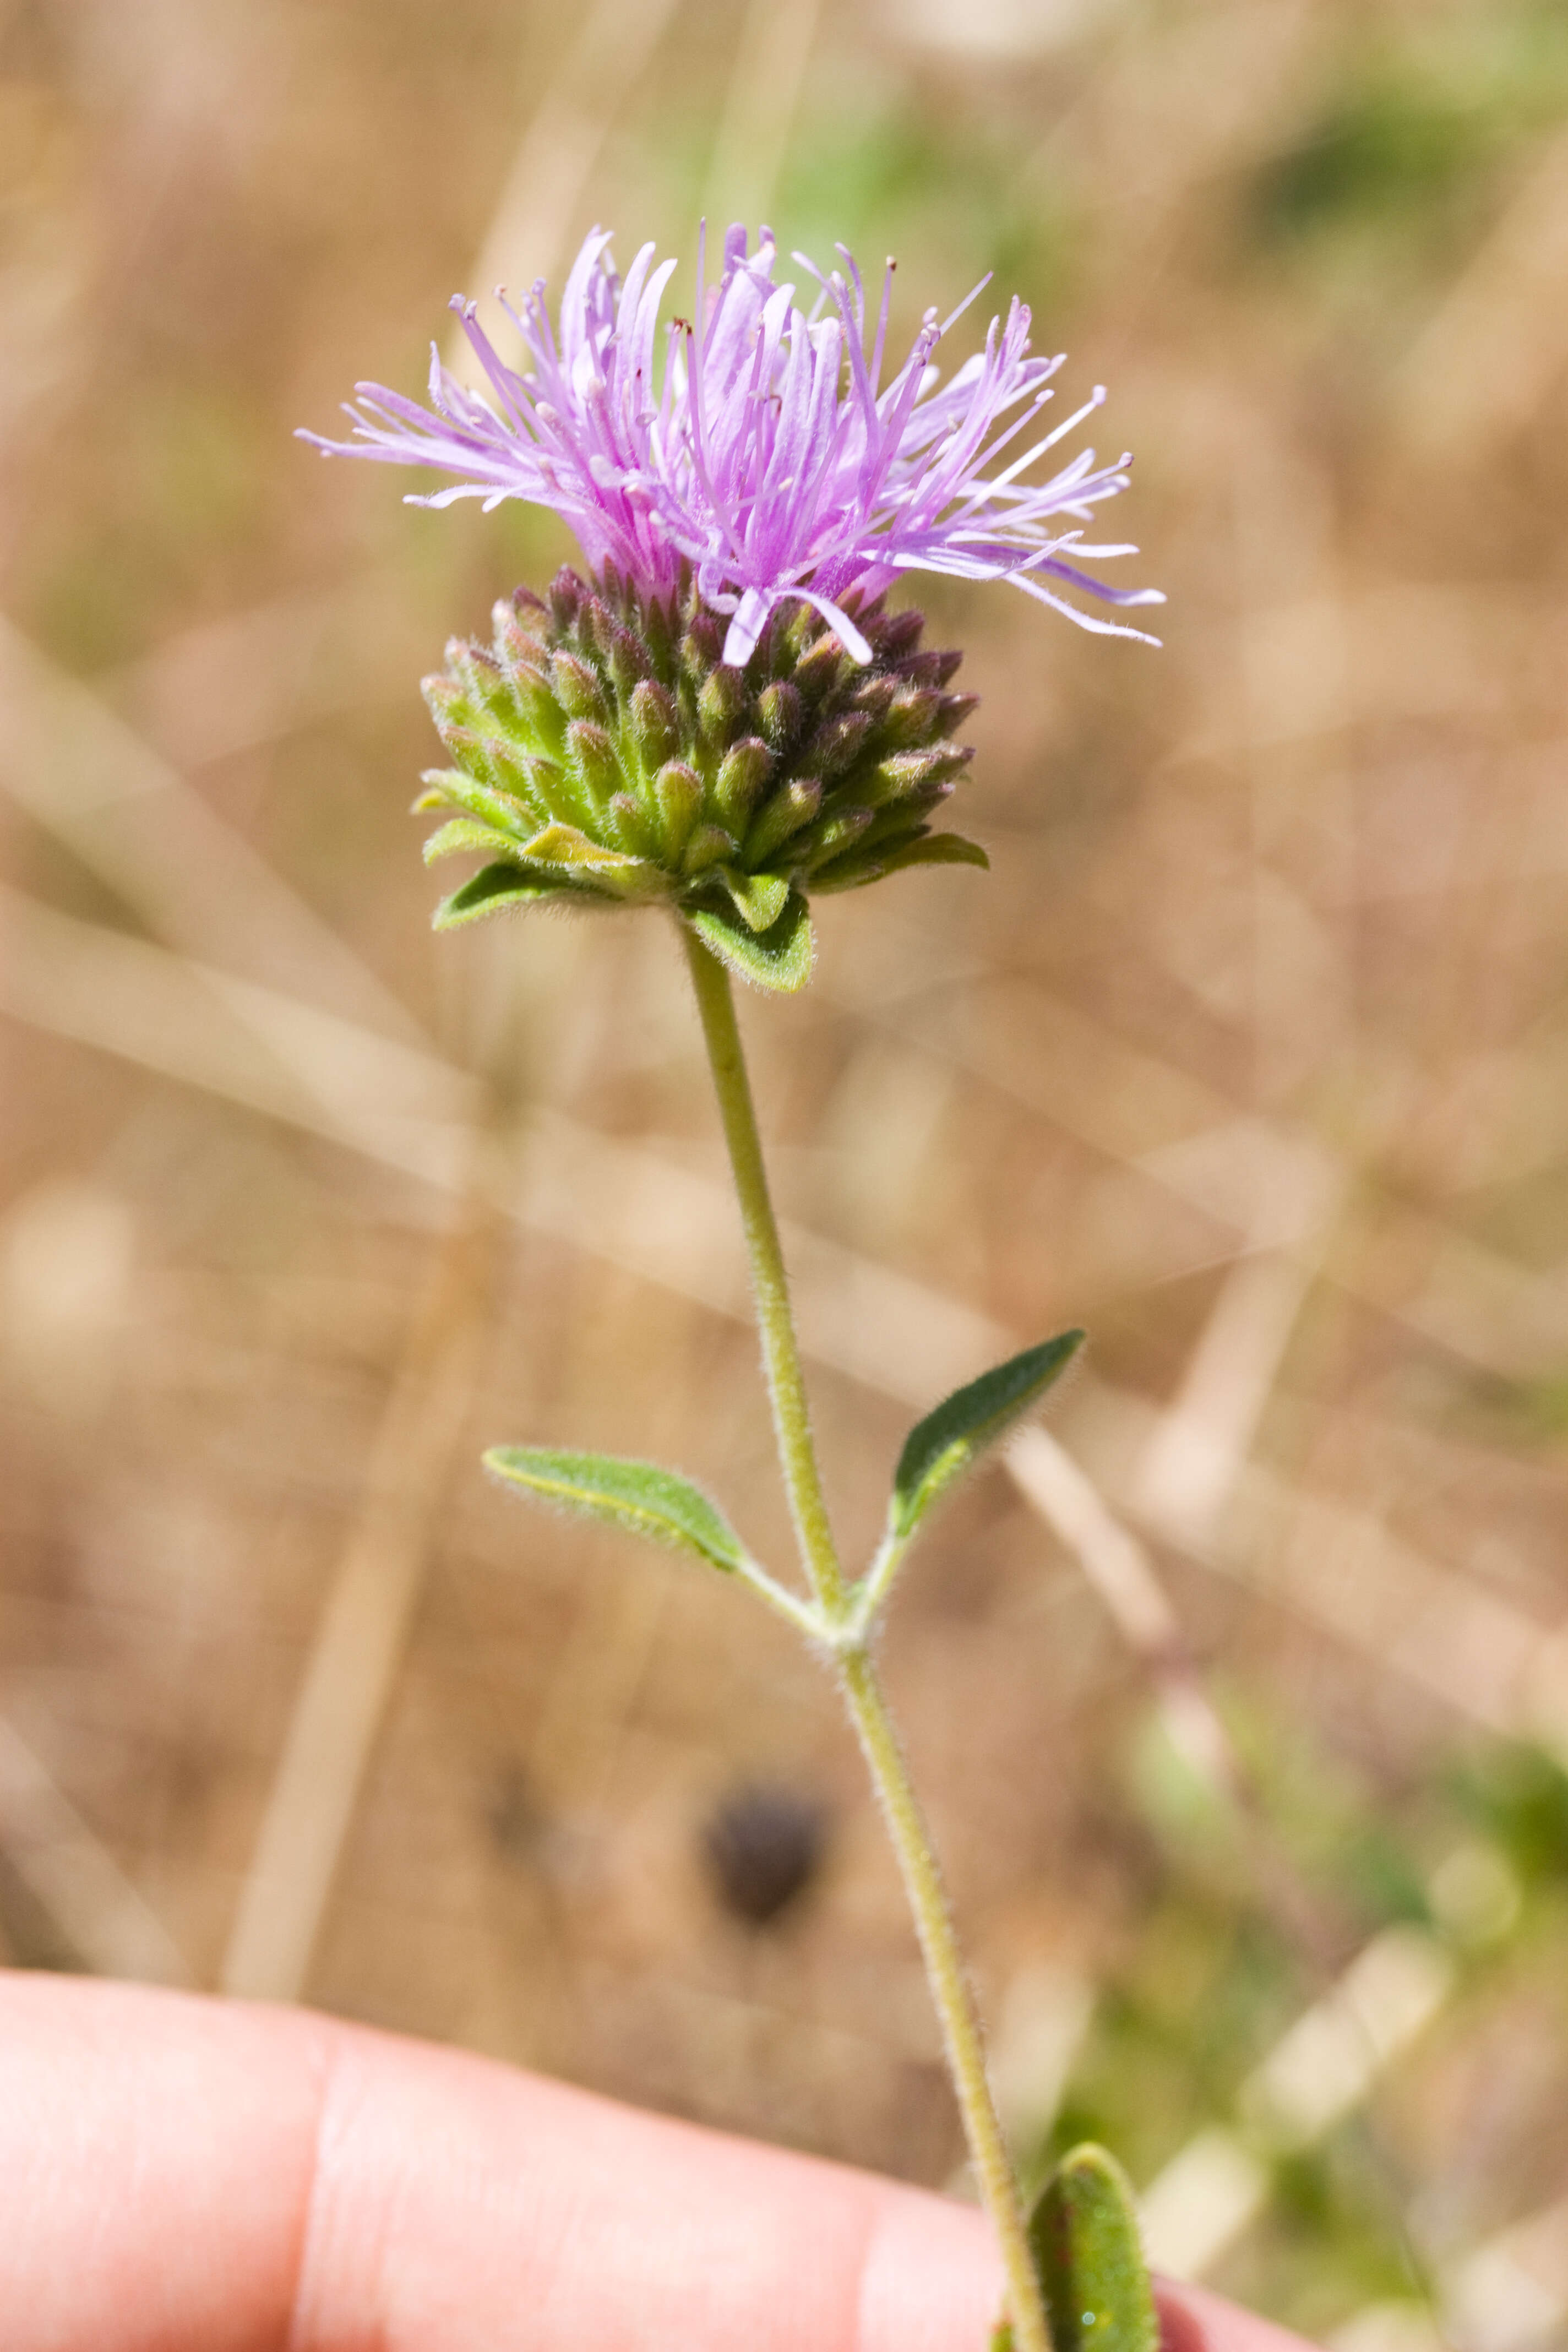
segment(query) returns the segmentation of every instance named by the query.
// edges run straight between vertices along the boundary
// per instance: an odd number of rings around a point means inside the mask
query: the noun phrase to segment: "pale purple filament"
[[[929,311],[902,368],[880,384],[894,266],[889,263],[869,352],[864,289],[851,256],[826,279],[797,255],[820,289],[809,315],[773,277],[776,247],[766,227],[752,256],[742,226],[729,230],[720,285],[707,290],[700,239],[696,320],[667,324],[661,383],[655,388],[659,307],[674,267],[644,246],[622,282],[610,267],[608,234],[595,229],[577,254],[552,331],[541,280],[511,319],[528,352],[526,373],[508,369],[478,323],[473,302],[453,301],[492,392],[488,403],[463,386],[432,352],[428,410],[379,384],[360,384],[350,442],[302,435],[325,452],[440,467],[463,478],[415,503],[439,507],[464,497],[518,498],[555,509],[571,527],[595,572],[611,565],[647,593],[668,595],[689,565],[710,608],[731,616],[723,659],[743,665],[779,601],[805,597],[826,615],[857,660],[871,656],[843,600],[877,597],[906,571],[1010,581],[1088,629],[1138,637],[1144,633],[1084,614],[1045,583],[1059,583],[1120,607],[1163,602],[1160,591],[1109,589],[1079,567],[1137,551],[1081,541],[1093,507],[1128,486],[1127,457],[1099,467],[1089,449],[1045,481],[1026,481],[1040,458],[1102,401],[1101,389],[1054,430],[1028,437],[1061,360],[1029,357],[1029,310],[1016,299],[944,385],[931,361],[948,327]]]

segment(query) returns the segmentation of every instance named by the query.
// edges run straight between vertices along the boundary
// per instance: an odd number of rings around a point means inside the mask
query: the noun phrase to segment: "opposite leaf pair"
[[[772,1586],[717,1506],[691,1482],[658,1465],[625,1458],[536,1447],[508,1446],[489,1449],[484,1462],[491,1473],[546,1505],[593,1518],[687,1552],[711,1567]],[[912,1429],[898,1459],[884,1540],[860,1589],[875,1607],[929,1511],[1059,1378],[1082,1344],[1084,1333],[1073,1329],[1017,1355],[956,1391]],[[858,1608],[842,1629],[823,1622],[818,1631],[828,1639],[842,1630],[862,1635],[869,1628],[865,1608]]]
[[[910,1544],[933,1507],[1055,1383],[1077,1353],[1085,1335],[1074,1329],[1022,1352],[955,1392],[913,1427],[899,1456],[883,1539],[868,1571],[836,1607],[789,1593],[753,1559],[718,1507],[692,1483],[653,1464],[536,1447],[501,1447],[486,1454],[486,1467],[530,1497],[670,1546],[746,1582],[812,1638],[841,1654],[864,1654],[882,1604]],[[1049,2318],[1053,2352],[1157,2352],[1158,2328],[1131,2191],[1118,2166],[1103,2149],[1085,2144],[1062,2159],[1035,2205],[1028,2221],[1028,2252]],[[1005,2320],[993,2336],[992,2352],[1016,2352],[1012,2326]]]

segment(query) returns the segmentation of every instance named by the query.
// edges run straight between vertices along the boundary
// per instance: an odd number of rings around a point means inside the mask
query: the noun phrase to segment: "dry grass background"
[[[896,1884],[830,1693],[743,1596],[634,1549],[526,1517],[478,1476],[482,1443],[553,1438],[666,1457],[722,1489],[741,1525],[781,1558],[785,1534],[696,1026],[654,919],[435,940],[406,806],[428,740],[415,688],[451,629],[481,626],[492,595],[568,551],[522,513],[414,514],[391,475],[326,469],[290,440],[363,374],[413,385],[452,288],[558,277],[595,218],[689,256],[697,212],[773,217],[786,245],[898,250],[910,318],[988,267],[1139,453],[1125,519],[1172,594],[1161,654],[1080,638],[996,591],[927,600],[984,698],[966,823],[994,856],[990,878],[919,876],[828,905],[808,997],[744,1008],[790,1222],[829,1481],[850,1541],[868,1542],[910,1411],[1016,1341],[1089,1325],[1092,1368],[1054,1416],[952,1509],[908,1577],[888,1659],[1027,2153],[1083,2127],[1114,2137],[1148,2191],[1152,2235],[1169,2266],[1208,2275],[1349,2352],[1531,2352],[1568,2341],[1568,28],[1530,0],[12,0],[0,9],[0,1946],[16,1961],[299,1996],[679,2111],[942,2183],[962,2152]],[[718,1900],[702,1833],[719,1802],[753,1782],[823,1809],[826,1861],[799,1903],[757,1931]]]

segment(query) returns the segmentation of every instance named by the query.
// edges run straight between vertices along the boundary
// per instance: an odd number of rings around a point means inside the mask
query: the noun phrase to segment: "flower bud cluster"
[[[673,601],[645,597],[611,571],[593,586],[563,569],[542,602],[524,589],[495,607],[492,646],[453,640],[444,673],[424,682],[426,699],[453,767],[428,772],[420,805],[460,810],[430,840],[426,856],[480,850],[492,861],[437,909],[438,929],[537,900],[671,904],[729,963],[765,986],[797,987],[810,969],[808,894],[856,887],[911,864],[985,862],[983,851],[929,823],[973,754],[951,740],[975,699],[946,691],[961,656],[921,648],[922,615],[870,605],[855,615],[873,659],[858,662],[808,603],[775,609],[743,669],[721,662],[726,624],[703,606],[689,581]]]

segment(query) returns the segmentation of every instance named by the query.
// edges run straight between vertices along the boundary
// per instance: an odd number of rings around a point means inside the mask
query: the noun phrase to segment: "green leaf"
[[[527,856],[536,864],[555,866],[584,877],[621,897],[658,887],[662,877],[649,862],[601,845],[575,827],[557,821],[533,835],[524,845]]]
[[[591,903],[598,894],[563,883],[555,877],[530,874],[510,861],[499,861],[486,866],[437,906],[432,919],[433,928],[442,931],[460,927],[490,915],[549,900]]]
[[[1087,2142],[1067,2153],[1037,2201],[1027,2225],[1031,2252],[1047,2303],[1054,2352],[1158,2352],[1159,2326],[1131,2187],[1116,2160],[1103,2148]]]
[[[499,856],[517,861],[521,854],[515,842],[491,826],[466,816],[447,820],[426,841],[423,850],[424,861],[429,865],[445,856],[468,852],[481,852],[492,857]]]
[[[720,876],[748,928],[754,933],[764,933],[775,923],[786,906],[790,887],[786,877],[773,873],[748,874],[729,864],[720,867]]]
[[[950,831],[922,836],[910,843],[883,852],[884,869],[889,872],[921,866],[966,865],[989,870],[989,856],[981,845]]]
[[[890,1512],[891,1532],[901,1542],[909,1538],[935,1502],[1055,1382],[1081,1345],[1086,1334],[1075,1328],[1019,1354],[955,1392],[911,1430],[898,1461]]]
[[[745,1563],[741,1541],[715,1506],[693,1485],[672,1473],[637,1460],[530,1447],[497,1447],[486,1452],[484,1465],[492,1474],[556,1508],[617,1525],[628,1531],[689,1552],[725,1572],[734,1572]]]
[[[980,845],[952,833],[922,835],[888,846],[877,845],[845,854],[812,875],[812,889],[826,893],[862,887],[894,872],[911,866],[966,865],[989,869],[989,856]]]
[[[793,892],[779,917],[764,932],[754,933],[731,905],[683,908],[686,920],[710,951],[742,978],[755,986],[780,992],[796,992],[809,981],[814,961],[815,941],[805,900]]]
[[[537,818],[524,802],[511,793],[500,792],[457,769],[426,771],[422,780],[428,789],[415,804],[415,811],[444,802],[467,811],[469,815],[522,845],[536,827]]]

